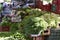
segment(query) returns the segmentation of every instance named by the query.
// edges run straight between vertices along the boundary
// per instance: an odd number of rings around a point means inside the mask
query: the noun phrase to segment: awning
[[[0,3],[3,3],[4,1],[5,0],[0,0]]]

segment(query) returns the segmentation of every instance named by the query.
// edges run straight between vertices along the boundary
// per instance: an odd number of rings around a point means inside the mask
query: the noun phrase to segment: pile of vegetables
[[[40,33],[41,34],[45,29],[46,31],[47,27],[52,28],[56,28],[57,26],[58,20],[60,20],[58,17],[60,17],[60,15],[49,12],[44,11],[46,12],[41,11],[38,9],[32,9],[32,12],[31,10],[30,15],[24,17],[24,18],[21,23],[22,24],[20,24],[23,29],[22,28],[24,34],[25,33],[27,35],[33,34],[37,34]]]
[[[12,22],[8,22],[8,21],[6,21],[7,19],[6,18],[3,18],[2,22],[3,21],[3,23],[0,23],[0,27],[2,25],[5,26],[7,25],[10,26],[10,33],[3,33],[3,35],[5,34],[5,36],[4,37],[1,35],[2,33],[0,33],[1,38],[3,38],[4,39],[7,38],[6,40],[9,39],[9,40],[18,40],[19,39],[19,40],[26,40],[27,39],[27,40],[31,40],[31,39],[29,39],[30,38],[30,34],[38,34],[39,33],[41,36],[42,32],[47,29],[48,26],[49,28],[56,28],[57,27],[57,23],[60,22],[60,15],[49,12],[47,12],[45,11],[43,12],[43,11],[41,11],[40,9],[30,9],[31,8],[21,9],[21,10],[17,11],[17,15],[20,16],[21,14],[23,20],[20,22],[19,23],[12,23]],[[19,31],[20,33],[15,33]],[[6,35],[9,35],[6,37]],[[8,18],[10,20],[9,18]],[[10,39],[10,38],[12,38]],[[6,20],[5,20],[6,19]],[[4,21],[5,20],[5,21]],[[2,40],[2,39],[1,40]]]
[[[33,27],[37,27],[35,29],[36,31],[36,29],[40,31],[37,32],[40,32],[40,35],[42,31],[47,29],[48,25],[48,23],[42,18],[38,17],[34,17],[35,18],[32,18],[33,23],[34,21],[34,25],[31,26]],[[37,29],[37,28],[38,28],[39,29]]]

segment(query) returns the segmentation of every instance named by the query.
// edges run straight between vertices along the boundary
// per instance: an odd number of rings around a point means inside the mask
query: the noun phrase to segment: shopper
[[[5,8],[9,5],[8,4],[7,2],[3,2],[3,8]]]
[[[4,3],[3,5],[3,9],[2,14],[4,16],[9,16],[11,13],[11,9],[9,4]]]

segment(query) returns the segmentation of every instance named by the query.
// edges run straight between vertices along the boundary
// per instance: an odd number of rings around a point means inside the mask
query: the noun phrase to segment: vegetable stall
[[[57,26],[59,26],[59,25],[57,25],[60,22],[60,15],[57,14],[55,14],[51,12],[47,12],[47,11],[41,11],[42,10],[37,8],[35,10],[34,8],[31,8],[29,7],[29,8],[22,8],[22,9],[17,8],[19,9],[13,10],[16,11],[16,14],[14,14],[15,15],[10,17],[8,16],[8,17],[6,17],[5,16],[2,18],[2,22],[0,23],[0,27],[2,27],[1,32],[0,32],[0,38],[1,38],[1,40],[3,39],[3,40],[10,40],[11,39],[11,40],[32,40],[32,38],[31,38],[31,34],[39,34],[39,35],[42,35],[42,33],[47,29],[48,26],[49,28],[57,28]],[[14,17],[17,17],[18,18],[18,20],[21,19],[21,21],[18,22],[13,22],[11,21],[11,18],[13,19]],[[9,30],[2,30],[3,29],[3,25],[4,27],[8,26],[9,27]],[[19,16],[22,16],[20,18],[18,18]],[[17,19],[15,18],[14,20]],[[12,12],[13,13],[13,12]],[[12,17],[13,17],[13,18]]]

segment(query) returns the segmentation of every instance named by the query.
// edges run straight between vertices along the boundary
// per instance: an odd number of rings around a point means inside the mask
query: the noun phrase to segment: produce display
[[[59,27],[60,25],[60,15],[58,14],[56,14],[51,12],[45,11],[40,10],[42,9],[35,8],[31,8],[30,6],[34,6],[35,7],[35,0],[33,3],[33,0],[29,1],[31,0],[18,0],[14,1],[8,0],[4,0],[7,2],[0,3],[0,40],[32,40],[31,35],[32,34],[43,35],[43,32],[47,30],[48,28],[52,29],[50,28],[54,28],[54,29]],[[41,0],[43,1],[43,5],[44,4],[50,3],[48,4],[52,3],[52,0],[43,0],[45,1]],[[55,10],[56,6],[56,5],[53,4],[52,7],[52,11],[56,11],[56,8]],[[21,1],[21,2],[20,3],[20,1]],[[44,3],[45,2],[47,3]],[[31,3],[31,4],[30,5],[30,3]],[[38,39],[39,39],[39,38],[38,37]]]
[[[30,35],[33,34],[38,34],[42,35],[42,32],[48,28],[48,27],[51,28],[56,28],[57,27],[57,23],[60,22],[60,17],[59,19],[60,15],[56,14],[50,12],[42,11],[41,10],[36,8],[37,9],[26,8],[25,8],[18,10],[17,8],[16,14],[12,17],[17,17],[21,16],[20,20],[21,18],[21,21],[19,22],[11,22],[11,17],[3,17],[2,19],[2,23],[1,21],[0,26],[3,26],[1,27],[5,26],[9,26],[10,27],[10,31],[8,32],[1,32],[0,35],[1,40],[3,39],[4,40],[31,40]],[[14,20],[13,19],[13,21],[14,21]]]
[[[39,33],[41,35],[43,31],[47,29],[48,27],[51,28],[57,28],[57,23],[60,22],[60,17],[59,19],[60,15],[49,12],[43,11],[45,12],[38,10],[40,9],[32,9],[30,13],[28,14],[30,15],[25,16],[20,25],[21,25],[23,31],[22,32],[26,35],[34,34],[38,34]]]

